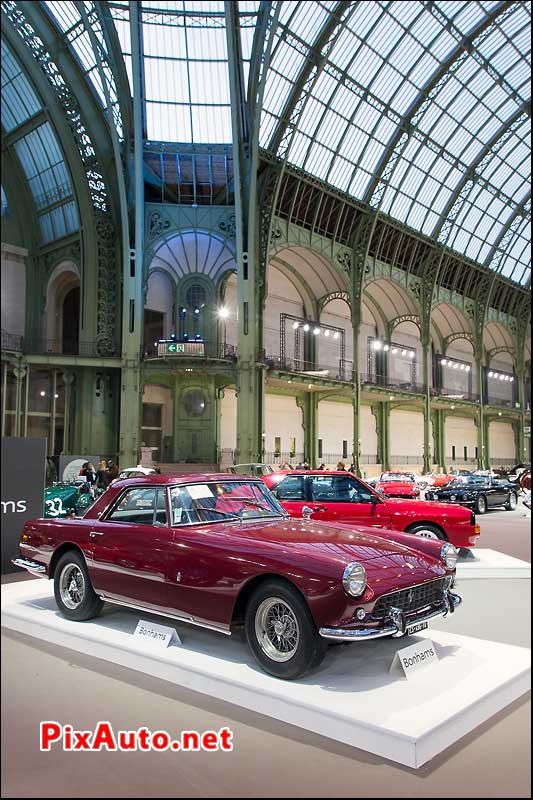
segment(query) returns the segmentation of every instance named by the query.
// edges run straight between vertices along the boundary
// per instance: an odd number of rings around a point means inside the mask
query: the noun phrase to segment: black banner
[[[1,537],[1,574],[18,571],[10,559],[19,555],[18,544],[24,524],[27,520],[43,516],[45,475],[45,466],[47,450],[47,440],[43,438],[29,438],[7,437],[1,439],[1,508],[2,514]]]

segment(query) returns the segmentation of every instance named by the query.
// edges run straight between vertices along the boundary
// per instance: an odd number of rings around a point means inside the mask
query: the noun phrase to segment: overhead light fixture
[[[199,308],[195,308],[193,313],[195,314],[193,315],[199,315],[200,311],[200,309]]]
[[[304,332],[308,332],[310,328],[310,327],[307,323],[303,325],[303,328]]]
[[[455,405],[453,403],[451,406],[452,411],[453,410],[455,409]]]
[[[327,328],[324,332],[324,336],[329,338],[330,332]]]
[[[494,376],[494,375],[493,371],[489,371],[488,374],[488,376],[489,378]]]
[[[469,372],[471,371],[471,367],[470,365],[466,365],[466,371]]]
[[[393,353],[391,354],[396,354],[398,352],[398,348],[397,347],[393,347],[391,351]]]
[[[54,395],[55,399],[58,399],[59,398],[59,394],[55,393]]]
[[[298,322],[294,322],[292,326],[293,328],[293,330],[297,330],[299,328],[299,324]]]
[[[410,351],[409,354],[409,356],[412,360],[415,356],[415,352],[414,351]]]
[[[458,363],[454,363],[453,365],[453,369],[457,369],[459,368],[459,364]]]
[[[40,392],[40,396],[43,397],[47,396],[46,395],[46,393],[44,390]]]
[[[334,339],[338,339],[339,337],[339,333],[337,330],[334,334]]]
[[[513,382],[514,380],[514,376],[511,376],[509,380],[511,381],[509,382]]]
[[[402,357],[403,356],[407,355],[407,350],[405,349],[403,349],[401,353]]]
[[[292,384],[292,379],[289,379],[288,382],[290,384]]]
[[[374,350],[379,350],[382,348],[382,344],[381,341],[377,340],[375,340],[372,345]]]
[[[501,380],[505,380],[505,374],[504,376],[503,374],[499,376],[500,381]]]
[[[313,331],[313,335],[317,335],[320,334],[321,330],[319,327],[315,327]]]
[[[393,395],[391,395],[390,397],[389,395],[389,400],[391,401],[395,399]]]
[[[465,369],[465,364],[460,364],[460,369],[464,371]]]
[[[502,416],[502,412],[500,410],[498,413],[498,416]]]
[[[388,344],[385,344],[383,348],[383,349],[385,352],[389,350],[390,349]]]
[[[440,360],[442,361],[440,362],[442,366],[446,366],[448,362],[447,363],[447,359],[444,358]]]
[[[219,318],[223,319],[227,319],[229,315],[229,309],[226,307],[220,307],[218,310],[218,314]]]
[[[313,386],[313,385],[311,382],[309,385],[308,383],[308,388],[312,388]]]

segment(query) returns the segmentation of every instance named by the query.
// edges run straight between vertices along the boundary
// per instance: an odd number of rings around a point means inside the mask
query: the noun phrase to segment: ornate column
[[[22,396],[22,391],[24,379],[27,374],[26,366],[21,363],[17,363],[14,367],[13,370],[16,380],[15,413],[15,421],[14,436],[18,437],[23,435],[24,427],[22,424],[22,411],[23,407]],[[27,409],[25,409],[25,414],[27,414]]]
[[[425,474],[431,470],[431,405],[430,386],[431,364],[431,355],[430,334],[429,329],[422,332],[422,340],[423,379],[424,393],[424,429],[423,452],[423,470]]]
[[[62,379],[65,386],[64,409],[64,430],[63,447],[62,452],[66,455],[70,454],[71,436],[70,432],[71,416],[71,408],[74,398],[74,391],[75,373],[66,369],[62,375]]]
[[[377,403],[371,405],[371,410],[376,420],[376,429],[378,441],[378,457],[384,472],[390,469],[390,402],[386,401]]]
[[[316,392],[310,391],[296,398],[297,404],[302,410],[302,426],[304,430],[304,461],[307,461],[312,468],[318,467],[318,408],[319,398]]]
[[[435,463],[442,472],[445,468],[445,424],[446,414],[444,409],[436,409],[432,415],[432,425],[435,456]]]

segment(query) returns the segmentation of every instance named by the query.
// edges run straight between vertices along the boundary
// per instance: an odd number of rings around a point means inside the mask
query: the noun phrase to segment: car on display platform
[[[91,490],[90,486],[85,479],[80,479],[69,482],[57,482],[50,486],[45,488],[44,495],[44,516],[50,518],[63,518],[74,515],[80,516],[95,502],[96,494],[96,490]]]
[[[276,472],[262,479],[292,517],[307,516],[313,520],[371,527],[384,536],[388,536],[392,530],[450,542],[458,548],[470,549],[475,546],[479,538],[480,530],[475,520],[475,514],[457,506],[410,499],[385,498],[353,474],[344,471],[326,472],[314,470],[305,472],[293,471]]]
[[[138,465],[135,467],[128,468],[121,470],[117,478],[119,480],[135,477],[142,477],[146,475],[151,475],[158,474],[156,468],[149,468]]]
[[[478,514],[485,514],[489,508],[504,506],[508,510],[516,510],[518,503],[518,490],[514,483],[497,479],[489,475],[472,475],[467,478],[460,477],[453,480],[445,487],[438,489],[433,489],[425,494],[427,499],[448,504],[453,503],[473,509]]]
[[[239,464],[230,466],[227,471],[232,474],[254,476],[260,477],[271,473],[274,471],[272,466],[270,465],[258,463],[253,463],[249,464]]]
[[[443,473],[431,472],[423,476],[427,481],[427,485],[431,487],[439,487],[447,485],[453,478],[453,476],[449,474]]]
[[[420,498],[420,489],[414,478],[414,475],[410,473],[389,471],[391,472],[382,472],[374,488],[386,497]]]
[[[26,522],[20,541],[20,556],[12,562],[38,576],[53,579],[57,607],[69,620],[86,621],[100,614],[105,601],[173,618],[227,634],[243,626],[250,650],[262,669],[279,678],[296,679],[320,663],[330,642],[354,642],[415,633],[425,628],[431,618],[451,613],[462,601],[453,591],[458,553],[450,543],[420,539],[394,531],[383,539],[373,528],[357,529],[304,519],[292,520],[261,480],[224,474],[180,476],[159,475],[114,482],[81,519],[37,519]]]

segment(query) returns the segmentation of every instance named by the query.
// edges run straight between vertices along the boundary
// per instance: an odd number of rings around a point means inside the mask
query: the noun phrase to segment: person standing
[[[344,463],[345,462],[340,461],[337,463],[336,470],[339,471],[346,471],[346,467]]]
[[[105,490],[108,486],[110,481],[106,463],[106,462],[103,458],[98,464],[96,475],[96,488],[100,490]]]

